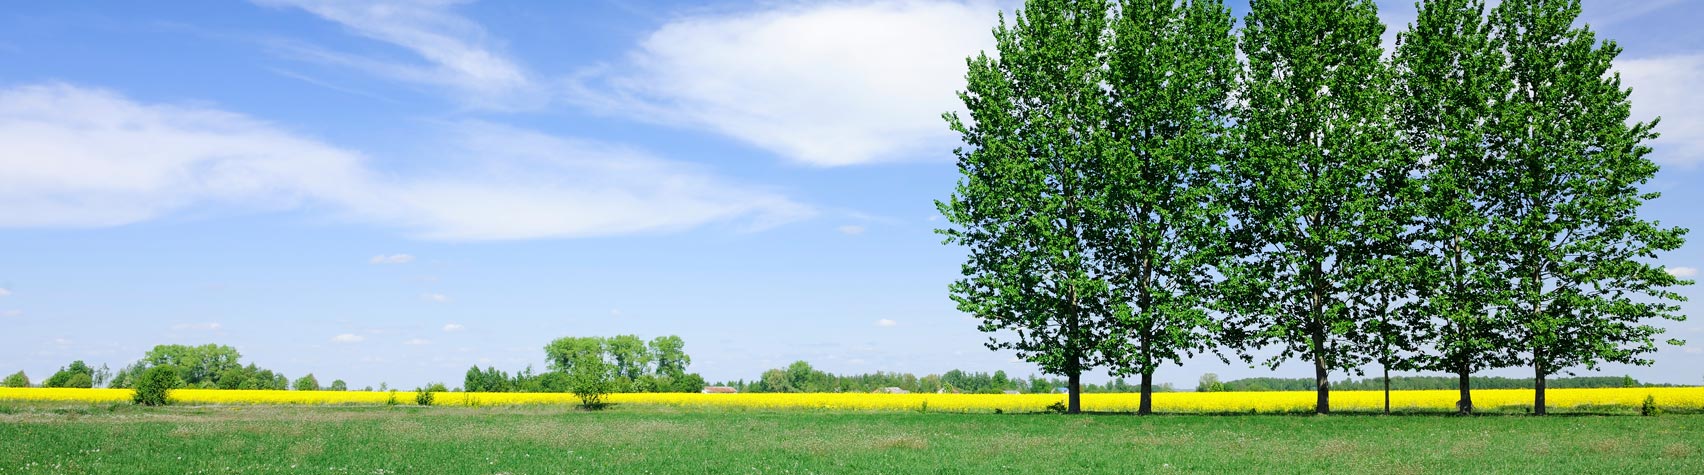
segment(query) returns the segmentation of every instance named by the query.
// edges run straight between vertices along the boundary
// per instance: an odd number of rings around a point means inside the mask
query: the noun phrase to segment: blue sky
[[[231,344],[260,366],[363,386],[459,382],[468,365],[543,368],[542,345],[557,336],[682,335],[696,370],[712,380],[746,378],[802,358],[832,372],[984,370],[1029,375],[1035,368],[982,346],[985,337],[946,297],[963,252],[940,244],[933,200],[947,196],[956,178],[950,151],[956,143],[938,115],[958,107],[951,92],[962,86],[962,58],[989,46],[994,14],[1015,4],[989,1],[543,2],[400,1],[358,6],[331,1],[265,0],[253,2],[51,2],[17,6],[0,13],[0,289],[0,371],[26,370],[36,380],[74,359],[120,367],[160,343]],[[1627,49],[1617,65],[1634,92],[1636,118],[1664,117],[1655,159],[1665,167],[1650,187],[1665,194],[1644,210],[1647,217],[1701,231],[1704,99],[1693,91],[1704,75],[1704,5],[1678,0],[1586,1],[1586,22]],[[1701,318],[1665,326],[1690,346],[1664,348],[1651,368],[1607,368],[1648,380],[1699,383],[1704,374],[1704,292],[1692,288],[1685,312]],[[1158,380],[1189,387],[1205,371],[1231,378],[1270,373],[1204,358],[1160,370]],[[1696,231],[1691,244],[1660,259],[1673,272],[1694,274],[1704,261]],[[1415,16],[1410,2],[1380,3],[1393,32]],[[1290,363],[1279,375],[1307,377],[1307,367]]]

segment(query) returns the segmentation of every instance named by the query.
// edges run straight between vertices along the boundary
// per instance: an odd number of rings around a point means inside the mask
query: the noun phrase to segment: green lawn
[[[292,406],[135,408],[130,406],[37,406],[0,403],[0,473],[471,473],[1137,473],[1141,472],[1354,473],[1704,473],[1704,415],[1666,415],[1658,417],[1570,415],[1543,417],[1502,415],[1467,418],[1436,415],[1232,416],[1032,415],[757,411],[623,407],[592,413],[564,407],[310,407]]]

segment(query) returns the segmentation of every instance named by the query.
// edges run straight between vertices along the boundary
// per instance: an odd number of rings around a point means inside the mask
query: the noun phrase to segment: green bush
[[[1654,395],[1647,395],[1641,406],[1640,412],[1642,416],[1655,416],[1660,415],[1661,409],[1655,404]]]
[[[316,377],[310,373],[296,380],[293,385],[293,389],[300,391],[316,391],[321,389]]]
[[[423,406],[431,406],[435,397],[433,392],[428,388],[421,388],[416,391],[415,400],[415,404]]]
[[[153,406],[167,405],[171,403],[169,395],[170,390],[178,388],[182,384],[178,371],[175,367],[167,365],[150,367],[138,377],[135,383],[134,403],[142,405]]]
[[[332,391],[346,391],[348,390],[346,382],[339,379],[332,382],[328,389]]]
[[[568,372],[568,384],[570,392],[574,393],[581,402],[582,407],[589,409],[602,409],[607,405],[606,396],[615,389],[616,381],[613,366],[608,364],[601,355],[583,355],[575,360]]]
[[[18,372],[6,377],[3,381],[0,381],[0,387],[15,387],[17,388],[30,387],[31,385],[30,381],[24,371],[20,371]]]

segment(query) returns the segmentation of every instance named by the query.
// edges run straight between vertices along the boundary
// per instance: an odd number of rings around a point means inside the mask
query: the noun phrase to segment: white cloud
[[[1698,269],[1691,267],[1671,267],[1664,270],[1671,275],[1680,278],[1688,278],[1696,276],[1698,273]]]
[[[864,226],[856,225],[844,225],[837,228],[837,230],[843,234],[852,235],[856,235],[864,233],[866,229]]]
[[[172,328],[179,331],[190,330],[210,331],[222,329],[222,324],[215,322],[208,322],[204,323],[193,323],[175,324]]]
[[[1651,143],[1655,148],[1652,158],[1660,162],[1693,165],[1704,163],[1704,95],[1696,93],[1697,86],[1704,83],[1704,54],[1695,54],[1637,59],[1624,59],[1616,61],[1616,68],[1620,71],[1624,86],[1632,89],[1632,120],[1647,121],[1660,116],[1662,120],[1656,130],[1662,136]]]
[[[895,320],[889,319],[880,319],[875,322],[876,326],[885,327],[892,327],[898,324]]]
[[[3,297],[10,296],[12,293],[9,289],[1,287],[0,288],[0,297]]]
[[[359,335],[346,333],[337,335],[332,338],[331,341],[337,343],[356,343],[364,341],[366,337]]]
[[[462,167],[409,178],[370,170],[361,155],[298,136],[253,118],[207,108],[141,104],[109,91],[65,85],[0,88],[0,142],[7,145],[0,164],[0,227],[107,227],[145,221],[188,209],[278,210],[304,208],[329,209],[342,219],[402,228],[421,238],[464,241],[600,236],[684,230],[714,222],[745,221],[751,229],[807,217],[814,212],[775,193],[721,181],[688,164],[657,159],[637,150],[477,122],[442,124],[443,157],[425,157]]]
[[[406,264],[415,260],[414,256],[407,254],[400,254],[384,255],[380,254],[373,257],[368,261],[372,264]]]
[[[445,332],[457,332],[462,331],[466,328],[463,325],[455,323],[450,323],[443,326],[442,329]]]
[[[17,317],[22,315],[24,313],[20,310],[16,309],[12,309],[8,310],[0,310],[0,317]]]
[[[431,341],[425,339],[417,338],[413,338],[415,339],[410,339],[403,342],[404,344],[409,345],[416,346],[427,345],[431,343]]]
[[[533,82],[523,68],[505,55],[480,25],[456,14],[452,9],[459,1],[427,0],[400,0],[369,2],[349,2],[334,0],[255,0],[258,4],[275,7],[294,7],[343,26],[351,33],[406,49],[427,64],[403,62],[331,51],[308,45],[282,45],[301,58],[349,67],[398,80],[456,89],[477,105],[506,108],[527,105],[527,91],[534,88]]]
[[[671,21],[645,37],[624,62],[582,74],[569,83],[569,100],[604,112],[716,131],[806,164],[832,166],[895,160],[922,155],[941,157],[957,140],[939,116],[944,112],[963,109],[954,92],[964,87],[965,58],[993,47],[990,31],[998,8],[989,1],[886,0],[882,1],[789,4],[766,10],[724,15],[688,16]]]
[[[427,293],[420,296],[424,300],[441,303],[447,303],[451,300],[447,295],[436,293]]]

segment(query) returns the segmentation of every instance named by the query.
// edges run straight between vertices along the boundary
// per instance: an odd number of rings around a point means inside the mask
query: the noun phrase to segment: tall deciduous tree
[[[1235,303],[1234,330],[1226,333],[1245,347],[1276,343],[1279,353],[1266,361],[1270,366],[1295,356],[1313,362],[1317,390],[1316,413],[1329,413],[1329,371],[1357,369],[1366,357],[1357,344],[1365,337],[1356,317],[1370,313],[1352,308],[1364,303],[1347,295],[1349,283],[1366,267],[1357,265],[1363,235],[1387,225],[1385,187],[1376,172],[1403,165],[1407,155],[1397,142],[1390,116],[1390,73],[1382,59],[1381,36],[1384,30],[1372,0],[1253,0],[1242,31],[1241,48],[1248,61],[1238,124],[1242,137],[1240,151],[1227,167],[1235,179],[1233,213],[1247,254],[1224,267],[1226,289]]]
[[[1545,414],[1545,377],[1576,365],[1592,368],[1603,362],[1650,364],[1642,355],[1655,350],[1654,337],[1664,330],[1649,324],[1650,319],[1684,320],[1675,303],[1684,299],[1669,288],[1684,283],[1648,261],[1683,244],[1684,228],[1667,228],[1637,216],[1639,207],[1659,194],[1639,190],[1659,169],[1647,157],[1656,121],[1630,124],[1629,92],[1611,68],[1620,48],[1612,42],[1599,43],[1590,28],[1575,25],[1580,13],[1579,0],[1505,0],[1492,12],[1493,40],[1508,62],[1509,90],[1498,100],[1491,144],[1499,156],[1492,170],[1503,192],[1487,199],[1495,203],[1491,225],[1504,239],[1504,267],[1514,274],[1506,276],[1513,284],[1498,293],[1499,302],[1514,324],[1511,329],[1535,375],[1534,413]]]
[[[1421,3],[1416,23],[1399,37],[1394,59],[1400,102],[1399,120],[1411,147],[1424,157],[1421,176],[1422,190],[1413,201],[1419,208],[1416,265],[1409,267],[1418,291],[1415,306],[1431,323],[1416,328],[1412,335],[1434,349],[1419,360],[1418,368],[1457,374],[1459,395],[1457,411],[1472,413],[1471,375],[1479,371],[1513,365],[1511,350],[1491,298],[1494,283],[1507,272],[1495,258],[1500,240],[1489,219],[1496,210],[1488,196],[1507,191],[1493,179],[1489,131],[1494,105],[1508,87],[1503,58],[1493,47],[1483,0],[1427,0]]]
[[[993,32],[999,56],[979,55],[968,60],[967,88],[959,94],[972,120],[966,122],[953,112],[945,115],[950,127],[961,135],[964,146],[955,152],[962,177],[952,197],[936,206],[953,226],[940,231],[951,244],[962,245],[970,252],[961,278],[949,290],[959,309],[981,320],[980,330],[995,333],[986,345],[993,350],[1008,349],[1047,372],[1068,377],[1068,412],[1080,412],[1081,373],[1103,363],[1100,351],[1113,329],[1107,282],[1097,260],[1098,239],[1104,239],[1108,213],[1104,162],[1112,141],[1103,90],[1106,84],[1104,62],[1110,10],[1105,0],[1036,0],[1027,2],[1009,26],[1003,16]]]
[[[691,357],[684,352],[684,341],[678,336],[670,335],[657,337],[650,341],[648,347],[652,359],[655,363],[657,374],[674,378],[682,377],[691,362]]]
[[[648,350],[644,341],[635,335],[618,335],[605,340],[605,349],[613,361],[615,373],[621,377],[625,377],[630,382],[649,372],[652,356]]]
[[[1093,241],[1105,246],[1094,253],[1106,270],[1115,307],[1115,339],[1108,342],[1108,356],[1115,373],[1141,375],[1139,414],[1152,411],[1152,377],[1161,363],[1176,362],[1212,347],[1214,322],[1208,312],[1214,275],[1210,273],[1226,223],[1227,210],[1219,196],[1221,157],[1226,148],[1230,98],[1239,70],[1231,12],[1220,0],[1124,0],[1118,8],[1108,60],[1110,125],[1115,144],[1107,154],[1107,238]]]

